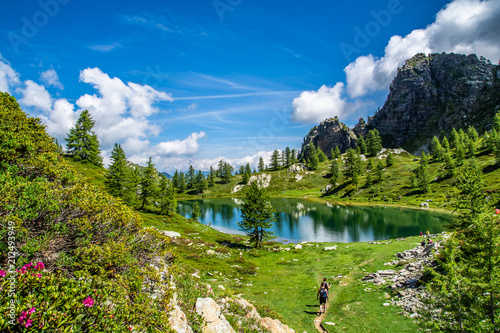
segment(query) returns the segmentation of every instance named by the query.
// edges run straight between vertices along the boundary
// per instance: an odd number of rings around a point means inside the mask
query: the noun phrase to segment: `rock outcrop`
[[[402,147],[412,153],[425,149],[434,135],[438,136],[443,132],[447,134],[453,129],[466,128],[472,124],[479,132],[490,129],[494,114],[500,110],[500,65],[494,65],[483,57],[479,58],[475,55],[444,54],[418,54],[410,59],[399,69],[390,87],[390,91],[384,106],[368,119],[367,123],[362,119],[351,129],[339,121],[337,117],[328,119],[311,129],[304,140],[301,151],[302,157],[307,156],[307,146],[311,142],[329,156],[332,148],[338,147],[342,153],[355,145],[359,136],[365,137],[369,129],[377,128],[382,138],[384,147],[395,148]]]
[[[339,121],[337,117],[331,118],[324,121],[310,130],[309,134],[304,139],[301,151],[303,156],[307,155],[307,149],[310,143],[312,142],[316,148],[321,149],[329,158],[331,149],[334,149],[338,146],[342,154],[343,153],[350,148],[354,148],[356,145],[357,137],[353,130]]]
[[[478,114],[478,101],[482,98],[486,98],[497,79],[498,66],[492,64],[483,58],[479,59],[476,55],[444,54],[417,54],[409,60],[400,68],[390,87],[390,92],[382,109],[369,119],[369,127],[378,129],[382,138],[385,147],[401,147],[408,148],[412,151],[428,141],[435,135],[439,135],[440,131],[448,132],[453,128],[466,127],[471,124],[478,126],[486,115]],[[489,113],[490,117],[496,112],[493,108]]]

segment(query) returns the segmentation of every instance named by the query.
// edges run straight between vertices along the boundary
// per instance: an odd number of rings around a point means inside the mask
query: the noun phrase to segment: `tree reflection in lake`
[[[340,242],[351,242],[381,240],[416,235],[427,230],[434,234],[444,230],[444,225],[450,220],[449,216],[432,213],[427,211],[384,207],[346,206],[319,203],[301,199],[276,199],[271,199],[271,203],[277,212],[276,233],[280,239],[295,241]],[[229,230],[238,231],[237,221],[240,221],[241,207],[244,199],[234,198],[232,199],[216,199],[198,200],[202,214],[199,220],[205,224],[210,224],[216,228],[223,228],[225,232]],[[179,201],[178,213],[189,218],[192,212],[192,206],[195,201]]]

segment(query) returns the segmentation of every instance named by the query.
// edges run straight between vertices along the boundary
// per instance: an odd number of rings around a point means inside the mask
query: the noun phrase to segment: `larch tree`
[[[260,248],[265,241],[274,238],[274,233],[272,229],[276,220],[275,212],[271,205],[263,187],[259,187],[258,182],[253,182],[249,190],[246,195],[246,199],[241,212],[242,221],[238,222],[238,225],[241,231],[245,232],[250,238],[250,242],[253,243],[256,248]]]
[[[133,190],[131,183],[131,169],[128,164],[125,153],[122,148],[120,144],[115,144],[113,149],[111,153],[111,163],[106,174],[105,185],[111,195],[121,198],[129,204],[130,204],[129,199]]]
[[[90,162],[91,163],[98,166],[102,166],[102,158],[100,154],[99,142],[96,135],[92,130],[96,122],[92,118],[88,110],[84,110],[80,115],[75,125],[75,127],[71,128],[66,139],[67,154],[71,156],[76,161]]]

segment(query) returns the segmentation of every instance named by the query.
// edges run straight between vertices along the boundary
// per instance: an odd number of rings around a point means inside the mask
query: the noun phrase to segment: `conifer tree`
[[[455,166],[451,157],[450,153],[445,153],[444,156],[444,176],[447,177],[451,177],[455,174],[454,173]]]
[[[173,187],[177,189],[179,189],[179,174],[178,170],[175,170],[174,175],[172,177],[172,181],[171,179],[172,185]]]
[[[264,161],[262,157],[259,157],[258,169],[260,173],[261,172],[265,171],[265,166]]]
[[[209,187],[213,187],[215,184],[215,171],[211,165],[210,168],[210,172],[208,178],[208,185]]]
[[[308,154],[307,167],[311,169],[311,170],[315,170],[318,168],[319,164],[319,159],[317,151],[315,147],[311,141],[308,151]]]
[[[357,147],[359,147],[359,150],[360,154],[366,155],[367,153],[367,146],[366,142],[362,136],[360,136],[357,140]]]
[[[377,181],[380,182],[383,180],[383,175],[384,165],[382,161],[382,160],[379,159],[375,168],[375,174],[377,178]]]
[[[373,161],[372,159],[368,159],[366,170],[369,171],[373,171],[374,169]]]
[[[462,128],[460,128],[458,134],[460,139],[460,143],[464,146],[468,145],[466,144],[467,140],[467,135]]]
[[[280,166],[280,153],[278,149],[276,149],[273,153],[271,159],[271,163],[270,163],[273,170],[279,170]]]
[[[330,183],[333,185],[340,181],[342,174],[340,165],[338,160],[336,159],[332,161],[331,170],[332,175]]]
[[[431,143],[431,153],[433,157],[436,161],[441,161],[443,157],[444,151],[444,150],[439,140],[436,136],[434,136]]]
[[[130,195],[123,200],[128,204],[133,207],[137,207],[139,198],[140,188],[141,175],[138,167],[136,165],[130,172],[130,193],[127,193],[127,195]]]
[[[173,185],[163,174],[160,178],[159,191],[158,199],[160,208],[160,213],[168,216],[172,216],[176,212],[177,206],[177,202],[175,198],[175,193],[176,191]]]
[[[367,172],[366,179],[365,187],[368,188],[373,184],[371,172]]]
[[[329,159],[332,160],[333,160],[337,157],[335,157],[335,152],[333,148],[331,148],[330,151]]]
[[[467,135],[467,140],[466,145],[467,143],[467,149],[466,156],[470,158],[470,157],[474,157],[476,153],[476,146],[475,141],[474,141],[470,138]]]
[[[465,157],[465,149],[462,143],[459,141],[456,146],[455,151],[455,157],[457,165],[460,166],[463,164],[463,161]]]
[[[108,192],[114,196],[121,198],[125,201],[130,204],[130,202],[127,202],[131,195],[133,191],[131,187],[130,181],[131,175],[131,170],[127,163],[126,157],[125,153],[122,148],[120,144],[115,144],[113,149],[111,153],[111,163],[109,167],[106,175],[106,179],[105,184]]]
[[[155,166],[152,162],[152,158],[150,157],[147,165],[144,171],[140,181],[141,193],[140,198],[142,202],[141,209],[144,209],[147,202],[155,198],[157,194],[158,188],[158,173]]]
[[[443,139],[441,144],[445,152],[449,152],[450,150],[450,144],[446,136]]]
[[[317,149],[317,154],[319,162],[323,162],[327,160],[327,157],[321,149]]]
[[[430,178],[428,168],[428,159],[425,153],[426,152],[422,152],[422,155],[418,166],[415,172],[418,186],[423,193],[427,193],[429,191],[430,187]]]
[[[195,201],[195,203],[193,205],[191,218],[193,221],[197,221],[201,215],[201,210],[198,201]]]
[[[67,145],[67,154],[73,157],[75,161],[89,162],[98,166],[102,166],[102,158],[100,155],[99,142],[96,135],[92,130],[95,124],[95,122],[88,111],[84,110],[80,115],[75,125],[75,127],[71,128],[66,139]]]
[[[284,163],[286,168],[290,167],[292,164],[292,160],[291,151],[289,147],[286,147],[284,157]]]
[[[478,133],[474,126],[470,125],[469,126],[467,132],[468,137],[474,142],[478,142],[477,141],[479,137]]]
[[[389,152],[386,158],[386,163],[387,167],[389,167],[393,165],[395,164],[393,163],[395,163],[393,154],[390,152]]]
[[[193,189],[195,185],[196,176],[196,172],[193,166],[191,165],[190,164],[188,171],[186,179],[187,183],[187,189]]]
[[[271,230],[276,220],[275,212],[270,203],[268,197],[265,192],[265,188],[259,188],[257,182],[253,182],[246,196],[246,199],[242,209],[242,221],[238,222],[238,227],[250,237],[250,242],[254,244],[256,248],[260,248],[263,244],[264,241],[274,238],[274,232]]]
[[[493,129],[498,133],[500,132],[500,112],[497,112],[494,117],[493,125]]]
[[[367,153],[371,156],[375,156],[379,153],[382,148],[382,142],[381,138],[377,129],[373,129],[369,131],[368,132],[366,139]]]
[[[350,148],[347,151],[346,161],[345,162],[344,175],[355,185],[357,190],[359,179],[361,174],[362,164],[360,155],[358,155],[354,149]]]
[[[239,173],[241,175],[243,175],[245,171],[245,169],[244,165],[241,165],[239,168],[238,174]]]
[[[185,176],[184,172],[180,172],[179,175],[179,188],[178,188],[180,192],[184,192],[182,191],[186,190],[186,183]]]
[[[482,178],[482,171],[474,160],[470,160],[467,166],[460,171],[457,184],[460,194],[455,204],[455,216],[450,226],[454,232],[445,242],[437,261],[439,269],[435,271],[429,287],[433,297],[429,298],[440,310],[428,314],[428,319],[432,318],[432,327],[440,331],[471,332],[500,332],[500,324],[498,320],[500,309],[498,301],[500,286],[500,217],[497,210],[492,208],[492,201],[484,191],[484,182]]]
[[[454,127],[450,135],[450,141],[449,139],[450,146],[452,149],[456,149],[458,144],[460,143],[460,137],[458,133]]]
[[[198,193],[203,193],[207,188],[207,182],[205,177],[201,170],[199,170],[195,178],[195,187]]]
[[[295,149],[292,149],[291,154],[291,165],[296,164],[298,162],[297,153]]]
[[[336,146],[334,153],[334,158],[338,158],[342,155],[341,154],[340,150],[338,146]]]

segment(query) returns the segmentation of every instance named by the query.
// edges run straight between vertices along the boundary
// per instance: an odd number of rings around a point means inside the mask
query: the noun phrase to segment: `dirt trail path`
[[[317,330],[321,333],[328,333],[328,330],[324,327],[322,323],[326,314],[327,313],[323,313],[319,316],[318,316],[314,319],[314,323]],[[329,307],[329,300],[327,300],[326,307],[327,310]]]

